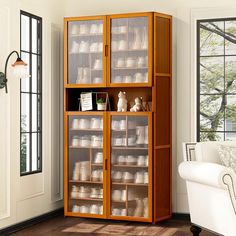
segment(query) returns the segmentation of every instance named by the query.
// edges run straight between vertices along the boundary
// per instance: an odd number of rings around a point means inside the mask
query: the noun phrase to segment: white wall
[[[10,186],[21,186],[23,181],[19,181],[19,114],[19,82],[14,81],[12,77],[9,77],[9,93],[5,94],[4,90],[0,90],[0,189],[0,228],[18,221],[35,216],[62,206],[61,198],[62,194],[61,176],[58,171],[61,167],[61,161],[59,164],[57,157],[59,155],[57,145],[53,140],[57,135],[53,114],[54,110],[60,113],[60,108],[56,102],[55,97],[60,97],[56,91],[60,91],[58,70],[58,66],[62,61],[54,59],[59,57],[55,51],[61,43],[60,38],[60,31],[63,16],[73,16],[94,15],[118,13],[153,11],[162,12],[173,15],[173,118],[173,212],[188,212],[185,183],[177,176],[177,165],[182,159],[181,142],[186,141],[194,141],[195,136],[194,129],[194,97],[195,85],[192,71],[193,51],[194,46],[191,42],[191,12],[193,8],[210,8],[209,12],[218,12],[219,16],[224,8],[236,8],[235,0],[197,0],[126,0],[101,0],[97,1],[91,0],[66,0],[62,1],[50,0],[33,1],[27,0],[0,0],[0,28],[3,33],[0,38],[0,71],[3,71],[5,60],[9,52],[15,49],[19,50],[19,10],[21,9],[43,17],[43,50],[44,54],[43,61],[43,98],[44,157],[44,171],[40,178],[42,194],[41,199],[37,201],[37,197],[30,201],[28,210],[23,208],[25,196],[21,189],[11,189]],[[10,190],[13,195],[9,198]],[[58,41],[54,46],[54,39]],[[54,164],[58,169],[53,169]]]
[[[34,217],[63,206],[63,189],[61,171],[62,173],[62,154],[54,150],[61,150],[59,140],[55,143],[52,139],[57,133],[59,128],[54,125],[52,113],[54,106],[57,106],[56,111],[59,115],[60,109],[58,105],[58,100],[52,99],[52,94],[57,97],[60,90],[60,74],[55,72],[60,71],[60,61],[57,60],[58,53],[62,52],[62,46],[61,35],[63,23],[64,10],[65,8],[63,4],[55,0],[48,1],[46,0],[37,1],[25,0],[0,0],[0,27],[2,32],[0,42],[0,71],[4,71],[4,65],[8,54],[13,50],[19,51],[20,47],[20,9],[42,17],[43,19],[43,121],[43,172],[30,176],[20,177],[20,81],[16,81],[11,75],[11,69],[8,65],[8,77],[9,81],[8,85],[9,93],[5,95],[5,90],[0,89],[0,164],[0,228]],[[58,178],[53,178],[52,173],[60,177]],[[58,86],[56,92],[53,86]],[[12,62],[16,59],[12,55]],[[52,36],[56,43],[51,41]]]
[[[235,0],[197,0],[169,0],[165,1],[159,0],[101,0],[96,2],[92,0],[67,0],[66,16],[73,16],[94,15],[118,13],[154,11],[170,14],[173,16],[173,118],[173,197],[173,211],[176,212],[183,213],[188,212],[188,207],[185,183],[182,181],[177,173],[177,166],[182,160],[182,142],[187,141],[195,141],[196,134],[195,131],[195,101],[194,96],[196,91],[194,73],[194,48],[193,41],[194,37],[191,32],[191,25],[194,25],[191,21],[191,12],[196,8],[205,12],[205,17],[213,17],[220,16],[224,10],[235,8],[236,4]],[[236,16],[236,11],[232,15],[233,9],[228,16]],[[215,14],[210,13],[215,12]]]

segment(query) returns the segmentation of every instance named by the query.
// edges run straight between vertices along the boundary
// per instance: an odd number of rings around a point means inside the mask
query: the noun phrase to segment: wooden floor
[[[30,227],[21,231],[11,234],[17,236],[76,236],[82,235],[87,236],[91,235],[98,236],[121,235],[119,236],[128,235],[133,236],[137,235],[154,236],[190,236],[192,235],[189,230],[190,226],[188,222],[181,220],[169,220],[155,225],[153,224],[140,223],[126,222],[122,222],[102,220],[86,219],[66,217],[58,216],[54,218]],[[199,235],[204,236],[213,236],[216,235],[209,232],[204,231]]]

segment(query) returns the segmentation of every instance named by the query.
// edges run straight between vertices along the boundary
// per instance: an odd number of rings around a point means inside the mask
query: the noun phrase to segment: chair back
[[[196,159],[195,154],[195,150],[196,142],[184,142],[182,145],[183,155],[184,161],[195,161]]]
[[[196,159],[197,161],[208,162],[214,163],[221,164],[221,161],[219,156],[218,149],[219,145],[224,145],[236,147],[236,141],[208,141],[206,142],[200,142],[196,144],[195,153],[196,151]]]

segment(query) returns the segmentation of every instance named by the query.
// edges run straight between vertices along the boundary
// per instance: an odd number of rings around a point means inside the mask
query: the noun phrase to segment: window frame
[[[197,87],[196,85],[197,90],[196,103],[196,113],[197,117],[196,118],[197,124],[196,126],[197,130],[196,134],[197,142],[200,142],[200,135],[203,131],[200,130],[200,98],[201,94],[200,85],[200,75],[201,77],[200,68],[201,68],[200,63],[200,57],[201,59],[200,50],[200,24],[206,22],[218,22],[223,21],[225,26],[225,21],[236,21],[236,17],[223,17],[219,18],[201,19],[196,20],[196,48],[196,52],[197,58],[196,63]],[[236,96],[236,90],[233,94],[232,92],[225,93],[225,64],[226,66],[225,58],[228,56],[236,56],[236,54],[228,55],[225,52],[225,43],[224,45],[224,54],[220,55],[214,55],[211,57],[218,57],[220,56],[224,58],[224,74],[223,72],[224,78],[224,94],[227,95],[232,95]],[[223,134],[224,135],[224,139],[222,140],[226,140],[226,134],[228,133],[230,134],[235,133],[236,135],[236,129],[234,132],[233,130],[229,131],[226,130],[226,125],[225,108],[224,110],[224,127],[222,131],[212,131],[208,132]],[[220,95],[220,93],[216,94],[212,93],[203,95]],[[225,33],[225,28],[224,31]]]
[[[37,67],[39,67],[37,70],[37,91],[32,93],[32,82],[30,77],[29,80],[29,92],[22,91],[22,80],[20,83],[20,146],[21,146],[22,134],[29,134],[30,139],[29,140],[29,149],[30,167],[29,171],[21,172],[21,164],[20,167],[20,176],[25,176],[34,174],[41,173],[43,169],[42,167],[43,163],[42,154],[42,145],[43,147],[42,140],[42,102],[42,55],[43,57],[42,50],[42,18],[26,11],[20,10],[20,56],[23,53],[27,53],[29,56],[29,74],[32,75],[32,55],[37,55]],[[26,132],[22,132],[21,127],[22,121],[21,117],[22,113],[22,103],[21,105],[22,98],[22,94],[29,94],[29,131]],[[22,50],[22,15],[29,17],[29,50]],[[33,132],[37,134],[37,170],[32,171],[32,136]],[[33,52],[32,47],[32,19],[36,19],[38,23],[37,28],[37,40],[41,40],[40,41],[37,46],[37,53]],[[32,95],[37,95],[37,115],[36,117],[37,131],[32,131]],[[21,148],[20,149],[20,164],[21,162]]]

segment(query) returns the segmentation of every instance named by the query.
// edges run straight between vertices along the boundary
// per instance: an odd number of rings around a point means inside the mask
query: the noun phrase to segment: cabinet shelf
[[[74,180],[69,180],[70,183],[76,183],[89,184],[103,184],[103,182],[100,182],[88,181]]]
[[[70,129],[70,131],[80,131],[93,132],[93,131],[96,132],[103,132],[103,130],[101,129]]]
[[[127,186],[125,185],[130,186],[143,186],[147,187],[149,185],[147,184],[143,184],[145,183],[141,184],[135,183],[130,183],[116,182],[112,182],[112,185],[123,185]]]
[[[103,198],[70,198],[70,200],[74,200],[78,201],[76,200],[90,201],[99,201],[99,202],[103,201]]]
[[[115,164],[113,165],[112,166],[112,167],[123,168],[127,167],[128,168],[148,168],[148,166],[144,166],[132,165],[123,165]]]
[[[81,55],[82,56],[89,54],[101,54],[104,52],[102,51],[90,51],[86,52],[77,52],[73,53],[75,52],[70,52],[69,55],[72,56],[77,56]]]
[[[117,150],[115,149],[120,150],[120,149],[135,150],[148,150],[148,148],[146,147],[135,147],[121,146],[117,147],[119,146],[112,146],[112,149]]]
[[[112,204],[116,203],[120,204],[124,204],[128,202],[133,202],[136,200],[127,200],[123,201],[121,200],[119,201],[115,200],[111,200],[111,201]]]
[[[103,149],[103,147],[94,147],[88,146],[90,147],[86,147],[80,146],[82,147],[77,147],[69,146],[70,149]]]
[[[101,166],[102,168],[103,164],[104,163],[91,163],[92,166]]]
[[[112,53],[129,52],[147,52],[148,50],[149,49],[145,49],[139,48],[141,49],[132,49],[118,50],[111,50]]]
[[[114,68],[110,68],[113,70],[148,70],[148,67],[112,67]],[[146,83],[148,82],[147,80]],[[144,81],[143,83],[145,83]]]
[[[96,36],[100,36],[100,37],[104,34],[100,33],[95,33],[97,34],[70,34],[69,36],[73,38],[74,37],[91,37],[89,38]]]

